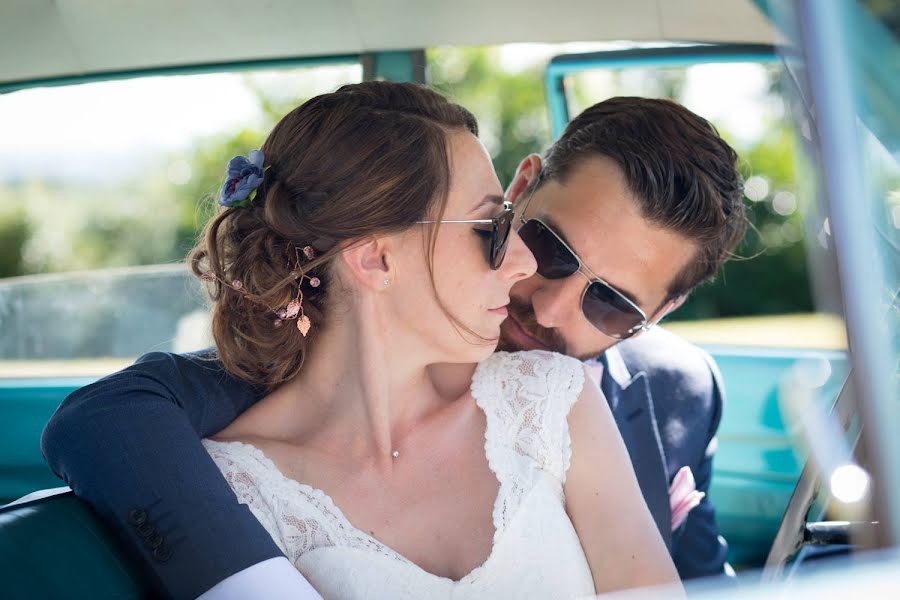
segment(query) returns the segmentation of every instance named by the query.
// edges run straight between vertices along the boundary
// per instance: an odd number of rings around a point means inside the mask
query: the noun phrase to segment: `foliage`
[[[30,235],[30,226],[25,211],[20,207],[12,207],[0,211],[0,278],[21,275],[25,274],[23,251],[26,242]]]
[[[172,251],[172,258],[183,259],[196,242],[205,224],[217,208],[215,196],[222,184],[227,163],[230,158],[237,155],[246,155],[248,150],[260,147],[264,139],[264,132],[255,130],[245,129],[229,136],[218,136],[203,140],[195,146],[193,152],[177,159],[182,164],[187,165],[191,171],[190,179],[176,190],[177,226],[175,234],[175,246]]]
[[[501,183],[505,185],[510,182],[520,161],[530,153],[541,153],[550,142],[549,121],[541,80],[543,67],[536,65],[516,73],[498,69],[499,52],[496,48],[472,48],[468,49],[435,49],[428,52],[431,85],[471,110],[479,120],[480,136],[491,155]]]
[[[684,319],[808,312],[813,309],[806,254],[803,243],[803,225],[799,211],[794,210],[785,216],[774,211],[773,203],[777,194],[786,192],[796,197],[796,145],[792,134],[786,126],[771,128],[761,141],[739,152],[742,157],[741,171],[746,181],[754,176],[761,177],[768,183],[769,193],[755,201],[749,199],[746,203],[749,226],[747,235],[736,251],[736,256],[721,269],[713,283],[704,285],[695,290],[687,301],[673,316],[674,320]]]

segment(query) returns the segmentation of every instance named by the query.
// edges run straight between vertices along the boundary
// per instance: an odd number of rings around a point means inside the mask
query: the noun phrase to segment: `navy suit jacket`
[[[598,360],[602,368],[600,386],[610,404],[615,419],[631,458],[641,490],[682,579],[726,574],[727,543],[720,535],[713,505],[708,495],[717,443],[716,434],[721,419],[724,397],[721,375],[712,358],[704,351],[657,326],[640,336],[621,343],[607,350]],[[691,467],[697,489],[708,494],[676,531],[672,532],[668,487],[678,470],[684,466]]]
[[[45,428],[40,445],[51,468],[73,488],[149,566],[162,591],[176,598],[194,598],[232,574],[282,553],[245,505],[240,504],[199,440],[217,433],[263,396],[263,391],[231,376],[205,354],[183,355],[152,353],[142,357],[133,365],[74,392],[64,400]],[[726,548],[718,540],[713,508],[708,499],[691,513],[685,525],[672,537],[667,489],[672,476],[683,465],[690,465],[702,491],[709,485],[714,434],[718,424],[722,402],[717,370],[706,354],[667,332],[653,331],[608,350],[600,360],[603,367],[601,386],[610,402],[634,464],[642,490],[683,578],[722,573]]]

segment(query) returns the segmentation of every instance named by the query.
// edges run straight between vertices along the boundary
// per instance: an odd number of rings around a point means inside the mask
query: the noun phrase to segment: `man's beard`
[[[514,319],[525,332],[541,344],[545,350],[566,354],[566,343],[562,336],[554,329],[546,328],[538,324],[531,304],[516,298],[511,298],[507,307],[508,313],[508,319]],[[506,334],[505,328],[501,327],[500,339],[497,347],[498,351],[521,351],[525,349],[515,340]]]
[[[602,347],[580,355],[574,355],[567,349],[568,345],[564,338],[556,329],[546,328],[538,324],[534,311],[531,304],[513,297],[507,307],[508,313],[508,320],[513,318],[528,335],[542,344],[544,350],[565,354],[583,361],[594,359],[603,353],[609,347]],[[505,327],[508,323],[504,322],[504,326],[501,326],[500,338],[496,351],[503,351],[514,352],[527,350],[507,334]]]

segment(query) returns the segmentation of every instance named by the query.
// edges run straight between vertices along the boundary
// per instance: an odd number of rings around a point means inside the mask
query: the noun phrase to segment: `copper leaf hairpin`
[[[297,282],[297,294],[285,306],[274,309],[266,305],[276,317],[273,322],[273,326],[277,328],[282,326],[285,320],[296,320],[296,329],[305,337],[311,329],[312,323],[310,319],[305,313],[303,306],[303,292],[301,287],[304,279],[308,279],[310,287],[317,288],[321,285],[321,280],[317,277],[304,274],[301,265],[301,253],[308,261],[316,257],[316,251],[308,245],[301,248],[294,247],[295,263],[291,273]],[[210,271],[206,271],[201,275],[201,279],[208,282],[217,281],[240,294],[245,298],[261,303],[248,292],[240,279],[235,279],[229,283],[223,280]]]

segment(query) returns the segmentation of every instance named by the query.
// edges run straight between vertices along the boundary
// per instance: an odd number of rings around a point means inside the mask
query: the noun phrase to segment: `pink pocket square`
[[[704,492],[697,491],[695,481],[690,467],[684,466],[676,474],[669,489],[672,531],[674,531],[684,523],[690,511],[698,505],[705,496]]]

